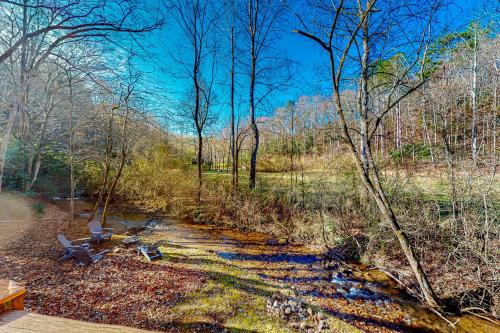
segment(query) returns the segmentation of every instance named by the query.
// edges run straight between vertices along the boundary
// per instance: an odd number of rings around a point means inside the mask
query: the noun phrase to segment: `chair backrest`
[[[88,251],[82,248],[83,249],[77,249],[74,253],[75,256],[80,264],[87,265],[88,265],[92,264],[93,260]]]
[[[158,249],[158,247],[167,245],[168,243],[167,241],[162,239],[163,240],[160,240],[151,245],[150,248]]]
[[[66,248],[72,246],[71,240],[70,242],[63,234],[59,234],[57,237],[58,241]]]
[[[94,232],[102,233],[102,227],[99,221],[95,220],[88,222],[89,231]]]

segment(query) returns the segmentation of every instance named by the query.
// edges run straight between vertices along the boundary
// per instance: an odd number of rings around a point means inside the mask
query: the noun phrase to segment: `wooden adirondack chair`
[[[137,244],[141,242],[139,236],[135,235],[128,237],[123,240],[122,243],[123,245],[128,246],[132,245],[133,244]]]
[[[86,249],[89,249],[89,244],[90,238],[84,238],[71,241],[66,238],[63,234],[58,234],[57,238],[60,244],[64,247],[65,251],[64,255],[59,259],[61,260],[65,260],[74,257],[74,251],[80,248]],[[75,244],[77,242],[80,244]]]
[[[111,250],[106,250],[102,251],[96,254],[93,254],[93,250],[89,249],[79,248],[80,249],[75,249],[74,254],[75,257],[77,261],[77,265],[80,266],[87,266],[93,263],[95,263],[99,261],[105,257],[103,256]]]
[[[102,228],[102,226],[99,221],[95,220],[92,221],[88,223],[89,230],[91,234],[91,241],[95,242],[98,244],[103,240],[110,240],[112,236],[113,232],[113,228]]]
[[[164,240],[160,240],[151,245],[146,244],[142,244],[137,247],[138,253],[144,255],[148,261],[151,261],[155,259],[159,259],[163,257],[163,255],[159,249],[159,245],[160,246],[166,243]]]

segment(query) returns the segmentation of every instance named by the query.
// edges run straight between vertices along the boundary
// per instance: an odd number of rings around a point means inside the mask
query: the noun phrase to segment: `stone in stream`
[[[343,285],[347,283],[348,282],[344,274],[340,272],[337,272],[332,275],[331,282],[339,285]]]
[[[339,287],[337,288],[336,289],[337,293],[344,295],[348,293],[348,292],[345,288]]]
[[[370,291],[366,289],[361,289],[353,287],[351,287],[346,297],[350,298],[363,299],[369,299],[373,298],[374,294]]]

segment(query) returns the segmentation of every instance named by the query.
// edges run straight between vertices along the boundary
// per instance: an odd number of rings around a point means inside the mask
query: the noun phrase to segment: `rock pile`
[[[326,331],[329,327],[329,320],[322,312],[316,311],[301,300],[293,298],[287,298],[280,294],[276,294],[267,300],[266,310],[272,315],[277,316],[289,322],[289,325],[297,329],[301,332],[308,333],[313,333]]]

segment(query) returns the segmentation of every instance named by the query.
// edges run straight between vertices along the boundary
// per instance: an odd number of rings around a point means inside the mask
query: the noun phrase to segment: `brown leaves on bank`
[[[68,232],[65,216],[50,215],[50,211],[44,218],[36,222],[23,238],[12,243],[0,252],[0,278],[14,279],[27,288],[26,308],[37,313],[93,322],[131,326],[149,329],[164,330],[172,327],[171,321],[179,318],[171,318],[170,309],[188,293],[201,287],[206,279],[200,271],[177,267],[165,261],[151,263],[145,262],[143,256],[138,256],[134,249],[123,249],[117,253],[110,253],[101,261],[88,267],[79,268],[71,260],[62,262],[57,259],[62,251],[55,241],[57,233]],[[102,247],[110,247],[105,242]]]

